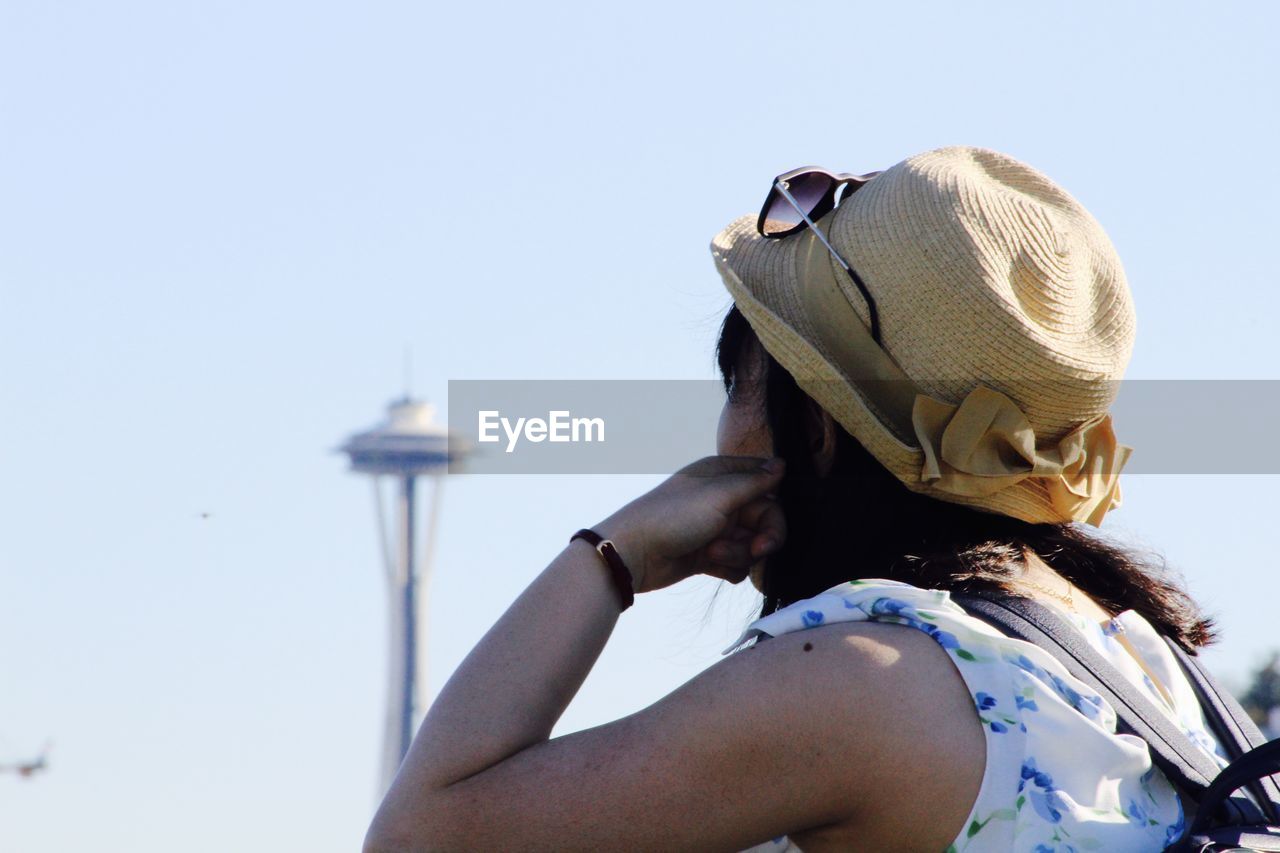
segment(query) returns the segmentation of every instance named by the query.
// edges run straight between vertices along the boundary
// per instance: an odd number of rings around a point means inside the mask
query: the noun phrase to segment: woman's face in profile
[[[754,339],[748,342],[735,367],[732,386],[722,409],[717,430],[717,451],[719,455],[766,457],[773,456],[773,445],[764,410],[764,382],[765,362],[761,345]]]

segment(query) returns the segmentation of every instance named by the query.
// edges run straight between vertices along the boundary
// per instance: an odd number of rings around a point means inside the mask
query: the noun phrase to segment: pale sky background
[[[349,432],[371,425],[403,387],[403,348],[412,346],[416,391],[442,404],[450,378],[709,378],[717,324],[729,304],[705,247],[730,218],[757,210],[771,175],[805,163],[862,173],[947,143],[996,147],[1045,171],[1080,199],[1106,227],[1126,264],[1140,319],[1131,378],[1280,378],[1274,245],[1280,232],[1277,6],[1260,3],[822,3],[488,4],[0,0],[0,758],[7,762],[54,740],[50,771],[28,781],[0,775],[0,849],[7,851],[356,851],[374,807],[384,691],[385,608],[368,487],[331,451]],[[571,534],[657,483],[657,478],[453,477],[446,487],[431,617],[429,695]],[[1164,553],[1226,630],[1208,660],[1226,676],[1242,680],[1276,642],[1275,477],[1130,477],[1109,528]],[[706,616],[715,584],[693,581],[644,598],[628,613],[557,733],[597,724],[645,706],[715,661],[753,612],[754,590],[734,589]]]

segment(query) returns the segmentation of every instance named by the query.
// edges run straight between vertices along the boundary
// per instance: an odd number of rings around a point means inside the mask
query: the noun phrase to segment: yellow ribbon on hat
[[[1072,430],[1051,447],[1038,448],[1034,432],[1024,413],[1008,396],[981,384],[968,393],[957,407],[920,393],[915,397],[911,419],[924,458],[920,475],[921,481],[938,490],[962,496],[985,497],[1032,476],[1042,479],[1054,508],[1070,519],[1099,526],[1107,511],[1121,504],[1119,476],[1133,449],[1117,443],[1109,412],[1091,419]]]

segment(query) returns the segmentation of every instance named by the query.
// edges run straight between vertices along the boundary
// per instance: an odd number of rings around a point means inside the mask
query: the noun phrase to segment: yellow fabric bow
[[[1030,477],[1043,478],[1053,506],[1065,520],[1083,521],[1098,527],[1107,511],[1121,504],[1119,476],[1133,449],[1117,443],[1109,413],[1085,422],[1057,442],[1056,446],[1038,449],[1034,432],[1025,415],[1009,397],[986,386],[977,386],[956,406],[917,393],[911,414],[914,431],[925,457],[920,479],[933,488],[953,494],[976,497],[987,496]]]

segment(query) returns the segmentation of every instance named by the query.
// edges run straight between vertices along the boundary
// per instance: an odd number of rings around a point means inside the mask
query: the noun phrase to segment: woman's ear
[[[839,427],[832,416],[811,398],[807,401],[805,418],[808,442],[813,462],[814,469],[818,476],[823,477],[828,475],[834,463],[837,432]]]

